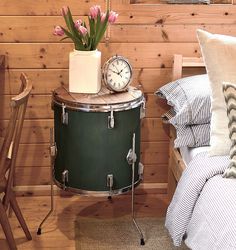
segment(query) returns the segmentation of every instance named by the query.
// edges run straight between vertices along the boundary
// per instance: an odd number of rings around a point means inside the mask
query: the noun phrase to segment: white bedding
[[[190,249],[195,250],[236,250],[236,215],[235,217],[236,205],[235,193],[236,187],[236,179],[230,179],[222,178],[222,174],[228,166],[230,161],[228,156],[222,156],[208,157],[206,152],[201,152],[194,157],[184,171],[178,185],[171,203],[168,209],[166,219],[166,226],[173,240],[174,246],[179,246],[183,240]],[[194,153],[199,152],[194,149]]]
[[[205,146],[192,148],[185,146],[187,147],[183,147],[179,148],[180,152],[181,155],[184,162],[186,166],[188,166],[192,159],[197,155],[202,152],[207,152],[210,147],[211,146]]]

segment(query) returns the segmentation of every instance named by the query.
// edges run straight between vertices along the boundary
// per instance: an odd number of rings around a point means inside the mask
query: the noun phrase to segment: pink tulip
[[[83,23],[81,19],[79,19],[75,22],[75,26],[78,30],[79,28],[82,24]]]
[[[90,14],[89,14],[92,19],[98,18],[97,17],[100,12],[101,14],[101,7],[99,5],[95,5],[91,7],[90,10]]]
[[[84,36],[88,33],[88,31],[85,27],[81,25],[78,29],[80,33]]]
[[[101,13],[101,22],[104,22],[106,17],[106,13],[102,12],[104,13]]]
[[[66,16],[68,12],[69,9],[68,6],[63,6],[61,10],[61,12],[62,16]]]
[[[54,30],[53,34],[57,36],[63,36],[64,35],[64,31],[63,30],[60,26],[56,26]]]
[[[108,20],[109,22],[109,23],[113,24],[116,20],[118,16],[118,14],[116,12],[112,11],[110,11]]]

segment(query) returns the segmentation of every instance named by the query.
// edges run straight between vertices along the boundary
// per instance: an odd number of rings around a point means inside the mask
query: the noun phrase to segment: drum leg
[[[113,190],[112,192],[113,184],[113,175],[112,174],[108,174],[107,177],[107,187],[109,187],[110,191],[109,189],[109,194],[108,199],[111,203],[112,202],[112,198]]]
[[[53,142],[53,130],[51,127],[50,132],[50,145],[51,143],[50,150],[51,161],[50,178],[51,196],[51,206],[50,210],[43,220],[40,224],[37,231],[37,235],[41,235],[42,231],[42,227],[44,223],[48,218],[50,216],[54,209],[54,198],[53,181],[53,170],[54,162],[56,154],[56,147],[54,143]]]
[[[134,178],[135,162],[136,160],[133,160],[132,165],[132,217],[133,223],[137,230],[140,236],[140,243],[141,245],[145,245],[144,237],[142,232],[136,221],[134,211]],[[135,155],[135,134],[133,134],[133,152]],[[133,157],[133,159],[137,158],[135,157]]]
[[[112,204],[113,200],[111,195],[106,198],[109,200]]]

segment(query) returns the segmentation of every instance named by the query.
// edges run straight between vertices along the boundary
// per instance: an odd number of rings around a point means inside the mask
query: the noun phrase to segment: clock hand
[[[115,64],[112,65],[116,68],[117,72],[115,73],[120,74],[118,73],[119,71]]]
[[[113,73],[119,74],[119,73],[115,71],[110,69]]]
[[[119,76],[121,74],[124,69],[123,69],[119,72]]]

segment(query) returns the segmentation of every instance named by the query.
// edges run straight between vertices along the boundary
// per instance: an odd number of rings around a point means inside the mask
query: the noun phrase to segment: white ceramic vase
[[[101,88],[101,52],[97,50],[89,51],[83,51],[75,50],[72,52],[70,52],[69,59],[69,92],[76,93],[87,93],[94,94],[99,92]]]

